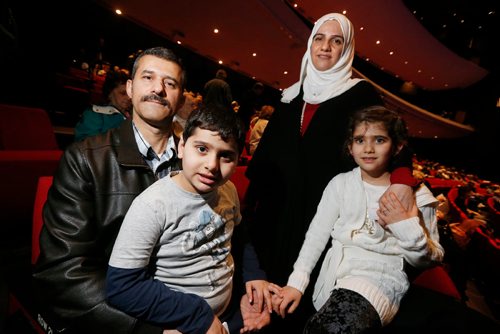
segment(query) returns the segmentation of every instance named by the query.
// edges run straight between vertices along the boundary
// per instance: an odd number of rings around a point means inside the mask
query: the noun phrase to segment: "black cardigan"
[[[302,95],[297,96],[290,104],[281,103],[274,113],[265,131],[257,149],[248,167],[247,173],[250,183],[247,196],[249,211],[244,211],[244,219],[248,219],[254,242],[261,264],[268,275],[269,280],[285,286],[299,252],[309,225],[315,213],[324,189],[330,180],[339,173],[348,171],[354,167],[354,162],[345,155],[343,147],[350,115],[356,110],[369,105],[383,105],[382,100],[371,84],[366,81],[361,81],[344,93],[321,103],[302,138],[300,134],[300,121],[303,104]],[[311,283],[315,282],[315,277],[311,277]]]

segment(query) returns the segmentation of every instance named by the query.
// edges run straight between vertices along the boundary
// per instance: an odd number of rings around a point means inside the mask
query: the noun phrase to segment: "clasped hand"
[[[294,312],[298,306],[302,297],[302,293],[298,290],[290,286],[281,287],[273,283],[270,283],[268,288],[272,295],[272,307],[273,311],[277,313],[280,317],[285,318],[286,314],[290,314]]]

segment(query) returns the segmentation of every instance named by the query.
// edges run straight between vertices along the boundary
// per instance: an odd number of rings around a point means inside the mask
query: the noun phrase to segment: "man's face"
[[[181,101],[182,87],[182,70],[178,64],[152,55],[146,55],[139,60],[139,65],[135,74],[135,77],[127,82],[127,94],[131,97],[133,106],[133,118],[135,123],[147,123],[151,126],[161,128],[165,126],[170,126],[170,121],[178,109]]]

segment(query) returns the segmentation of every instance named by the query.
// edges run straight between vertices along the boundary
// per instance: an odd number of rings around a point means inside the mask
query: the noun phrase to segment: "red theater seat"
[[[234,183],[238,192],[240,203],[242,203],[247,189],[249,184],[249,181],[245,174],[247,166],[237,166],[235,172],[232,176],[230,180]]]
[[[0,136],[0,150],[54,150],[59,149],[50,119],[45,109],[5,104],[0,104]]]
[[[39,241],[39,237],[43,224],[43,207],[47,199],[48,193],[53,181],[53,176],[41,176],[38,181],[37,189],[35,197],[33,213],[32,238],[32,242],[31,261],[34,265],[36,261],[40,252]]]
[[[439,292],[452,297],[458,300],[461,300],[461,296],[459,292],[451,278],[446,271],[441,265],[440,265],[427,269],[424,271],[413,280],[413,283],[417,285],[434,291]]]

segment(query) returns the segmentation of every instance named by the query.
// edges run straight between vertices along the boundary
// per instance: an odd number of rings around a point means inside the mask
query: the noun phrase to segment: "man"
[[[127,94],[131,97],[133,106],[132,119],[127,120],[118,128],[70,145],[62,157],[44,208],[44,226],[40,236],[40,255],[34,269],[33,278],[41,313],[41,319],[48,324],[53,332],[76,333],[162,333],[163,329],[140,321],[105,304],[105,283],[108,260],[117,234],[123,219],[134,198],[151,184],[172,170],[179,169],[179,161],[176,155],[176,140],[172,133],[172,122],[174,114],[182,103],[182,94],[185,81],[185,73],[180,59],[168,49],[159,47],[149,49],[140,54],[135,61],[130,79],[127,83]]]
[[[216,72],[216,76],[212,79],[205,83],[203,91],[203,103],[207,105],[214,104],[225,108],[232,111],[232,94],[230,86],[227,81],[227,73],[224,69],[220,69]]]

